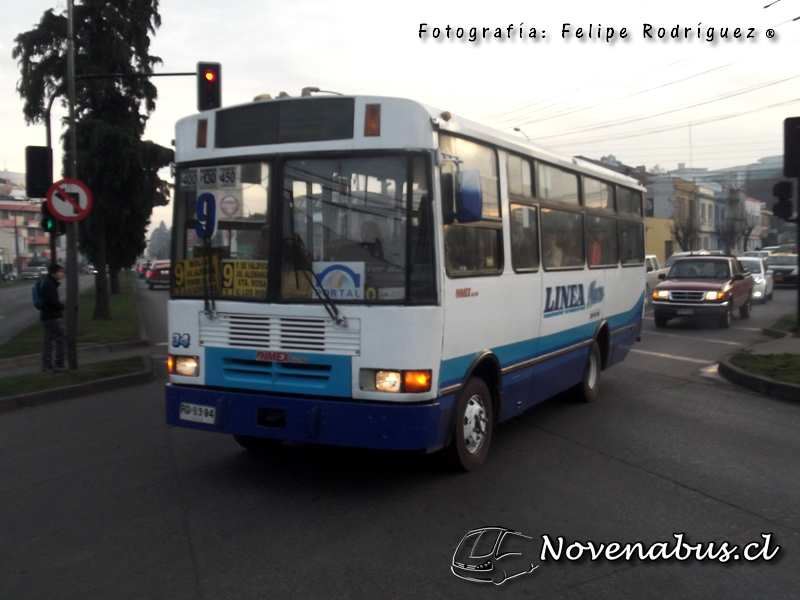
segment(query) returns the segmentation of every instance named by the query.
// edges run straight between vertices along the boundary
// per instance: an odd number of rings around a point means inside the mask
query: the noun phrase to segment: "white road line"
[[[731,329],[741,330],[745,331],[749,331],[762,332],[763,328],[741,327],[736,326],[732,326]],[[654,316],[645,315],[644,314],[643,319],[654,320]],[[705,317],[708,318],[713,318],[711,317]]]
[[[707,365],[713,361],[705,360],[695,359],[660,353],[633,349],[630,352],[665,358],[682,361],[702,364]]]
[[[659,332],[646,332],[646,336],[655,335],[671,337],[680,338],[686,340],[694,340],[712,343],[722,344],[736,346],[743,346],[743,344],[735,342],[703,338],[688,338],[685,336],[674,334],[665,333]]]

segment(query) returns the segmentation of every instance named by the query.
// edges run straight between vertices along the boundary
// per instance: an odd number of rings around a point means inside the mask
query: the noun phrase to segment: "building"
[[[12,201],[0,201],[0,259],[2,263],[1,269],[4,273],[16,268],[17,274],[27,266],[32,265],[46,264],[50,258],[50,243],[49,236],[41,229],[41,208],[39,202],[35,203]]]

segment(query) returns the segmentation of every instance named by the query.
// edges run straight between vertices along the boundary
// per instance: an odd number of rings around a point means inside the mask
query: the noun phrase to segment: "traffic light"
[[[41,210],[42,215],[41,222],[41,226],[45,233],[48,233],[52,235],[63,235],[66,230],[66,223],[52,215],[46,203],[41,203]]]
[[[199,62],[197,65],[197,80],[198,92],[197,96],[198,110],[203,111],[219,108],[221,105],[221,67],[220,63],[213,63]]]
[[[25,179],[26,191],[26,195],[30,198],[44,198],[49,188],[52,184],[52,149],[48,147],[30,146],[25,147],[26,167]]]
[[[784,120],[784,166],[783,173],[785,177],[800,177],[800,117],[792,117]]]
[[[773,186],[773,195],[778,199],[773,206],[773,213],[776,217],[781,218],[786,220],[791,218],[793,212],[793,208],[791,199],[792,195],[792,182],[788,181],[780,181]]]

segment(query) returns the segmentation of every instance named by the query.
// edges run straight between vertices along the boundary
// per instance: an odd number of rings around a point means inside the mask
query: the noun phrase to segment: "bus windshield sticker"
[[[365,262],[314,262],[313,268],[321,287],[332,300],[364,300]]]
[[[253,297],[265,297],[267,290],[267,271],[268,261],[262,260],[223,260],[222,265],[222,287],[221,292],[223,296]]]
[[[206,259],[202,257],[187,259],[176,262],[173,269],[174,285],[174,293],[180,295],[186,295],[201,296],[204,292],[204,273],[207,269],[207,263]],[[211,263],[212,271],[209,275],[209,291],[215,291],[217,288],[218,257],[213,254]]]

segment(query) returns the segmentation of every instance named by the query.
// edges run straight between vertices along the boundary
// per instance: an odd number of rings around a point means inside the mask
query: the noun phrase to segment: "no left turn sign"
[[[52,215],[58,219],[67,222],[75,222],[84,219],[92,208],[92,194],[86,185],[77,179],[62,179],[52,184],[46,195],[46,202]]]

